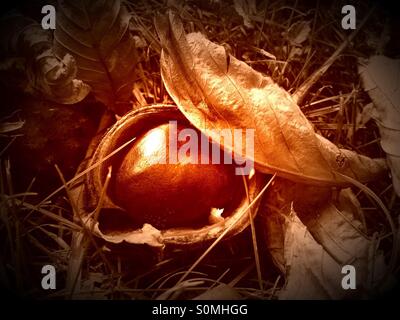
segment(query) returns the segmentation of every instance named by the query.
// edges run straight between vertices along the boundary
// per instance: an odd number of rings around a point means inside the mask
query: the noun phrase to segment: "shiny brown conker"
[[[170,139],[170,130],[174,129],[178,135],[182,130],[187,129],[187,125],[178,125],[173,129],[170,123],[165,123],[151,129],[139,137],[129,151],[123,156],[118,169],[115,174],[114,187],[115,203],[125,209],[133,220],[140,223],[149,223],[159,229],[194,226],[207,223],[212,208],[224,208],[225,212],[235,205],[235,200],[243,195],[243,177],[235,174],[235,164],[224,164],[224,153],[221,149],[219,164],[213,164],[211,159],[213,143],[207,142],[209,152],[205,154],[209,158],[208,165],[204,163],[204,150],[201,146],[202,135],[198,131],[197,148],[198,152],[195,156],[189,151],[174,164],[170,152],[179,152],[180,148],[189,141],[176,141],[173,146]],[[175,146],[177,150],[172,150]]]

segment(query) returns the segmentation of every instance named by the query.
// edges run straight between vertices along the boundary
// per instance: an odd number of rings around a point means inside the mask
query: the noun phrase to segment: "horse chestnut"
[[[132,147],[122,158],[114,178],[114,195],[116,204],[125,209],[133,220],[140,223],[149,223],[160,229],[195,226],[207,223],[212,208],[223,208],[227,211],[237,205],[236,200],[243,196],[243,184],[242,177],[235,174],[235,168],[233,164],[224,164],[224,153],[221,149],[220,164],[211,164],[211,152],[210,152],[208,164],[203,164],[204,148],[200,146],[201,134],[197,131],[199,137],[196,157],[198,161],[193,161],[193,154],[186,154],[175,163],[171,160],[170,149],[176,147],[178,151],[187,141],[176,141],[174,146],[170,145],[170,133],[173,128],[178,135],[184,129],[189,127],[180,125],[172,128],[170,123],[165,123],[151,129],[138,138]],[[212,143],[207,142],[210,151]]]

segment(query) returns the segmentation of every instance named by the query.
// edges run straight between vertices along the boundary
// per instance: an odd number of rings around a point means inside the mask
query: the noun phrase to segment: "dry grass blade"
[[[111,179],[112,169],[112,167],[109,167],[105,182],[102,188],[98,204],[93,213],[92,214],[94,222],[92,225],[92,233],[96,222],[97,222],[101,208],[102,208],[104,202],[107,189]]]
[[[271,293],[269,297],[270,301],[273,298],[277,289],[279,281],[280,281],[281,276],[279,275],[276,280],[275,279],[274,285],[271,291]]]
[[[18,199],[14,199],[15,204],[18,206],[23,207],[29,210],[38,212],[47,217],[73,230],[81,230],[82,227],[75,223],[69,220],[50,211],[46,209],[42,208],[37,205],[33,205],[26,202],[27,201],[22,201]]]
[[[179,280],[176,285],[177,286],[196,268],[199,264],[211,251],[224,237],[234,225],[233,223],[230,227],[231,228],[226,228],[224,231],[208,248],[192,265],[183,275]],[[243,211],[240,215],[246,214],[251,207],[257,202],[267,189],[275,178],[276,174],[274,174],[268,182],[259,193],[252,201]]]
[[[103,163],[122,150],[130,144],[137,138],[135,137],[122,144],[119,148],[116,149],[107,156],[95,163],[90,166],[78,174],[63,185],[57,189],[41,201],[37,206],[39,206],[53,197],[58,193],[63,190],[68,186],[72,185],[73,183],[77,181],[84,176],[89,172]]]
[[[13,143],[13,141],[14,143],[17,137],[14,136],[8,143],[0,152],[0,158],[1,158]]]
[[[90,230],[87,230],[84,226],[80,232],[74,232],[71,245],[71,256],[67,273],[67,292],[69,292],[69,297],[72,299],[75,293],[80,291],[79,287],[81,275],[81,268],[84,256],[89,243],[90,242],[98,251],[110,273],[110,277],[113,278],[113,268],[110,263],[104,255],[102,251],[100,251]],[[74,213],[74,219],[79,221],[82,226],[85,225],[83,221],[73,195],[70,189],[67,185],[62,173],[56,165],[56,169],[64,186]],[[111,177],[111,170],[107,176],[105,185],[107,185]]]
[[[155,281],[144,290],[147,290],[152,288],[159,283],[156,289],[163,290],[163,286],[170,280],[173,278],[185,273],[185,271],[177,271],[179,272],[174,272],[168,273],[163,276]],[[205,273],[193,271],[191,274],[196,275],[202,276],[206,276],[206,274]]]
[[[253,211],[250,207],[249,212],[249,219],[251,228],[252,238],[252,242],[254,254],[255,262],[256,264],[257,274],[260,290],[263,290],[263,282],[261,270],[260,260],[257,243],[257,239],[255,227],[254,222]],[[251,200],[249,196],[249,192],[247,182],[245,177],[243,174],[243,181],[246,193],[246,197],[247,197],[249,204]]]
[[[373,6],[357,27],[352,33],[336,50],[326,61],[323,65],[312,74],[296,91],[293,95],[293,97],[298,104],[301,104],[303,100],[311,88],[321,77],[330,67],[349,44],[355,37],[365,24],[375,10],[375,6]]]

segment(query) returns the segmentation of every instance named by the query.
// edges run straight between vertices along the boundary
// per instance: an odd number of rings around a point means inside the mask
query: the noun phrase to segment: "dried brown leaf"
[[[358,290],[367,290],[378,284],[385,272],[384,268],[374,268],[372,271],[370,267],[383,257],[382,253],[377,251],[375,241],[366,235],[366,230],[358,218],[362,209],[357,199],[350,188],[341,190],[337,203],[329,203],[319,212],[318,217],[314,217],[306,223],[308,229],[318,243],[322,245],[325,251],[338,262],[341,266],[349,264],[355,266],[357,273],[357,286]],[[369,252],[373,249],[372,256]]]
[[[372,116],[374,107],[373,103],[368,103],[370,104],[365,105],[362,110],[361,112],[357,113],[356,118],[356,130],[360,129],[360,128],[364,127],[367,122],[370,121]]]
[[[340,149],[331,142],[315,133],[313,128],[291,96],[269,78],[254,70],[245,63],[226,53],[224,47],[211,42],[198,32],[186,35],[181,21],[175,13],[169,12],[168,16],[160,16],[155,21],[163,50],[161,56],[161,72],[165,87],[182,112],[194,126],[214,140],[219,140],[214,130],[229,129],[234,137],[233,129],[255,129],[254,154],[255,168],[265,173],[274,173],[296,181],[324,185],[343,185],[349,183],[338,172],[364,182],[376,178],[386,170],[385,161],[371,159],[348,150]],[[237,154],[250,158],[246,152],[245,145],[239,146],[224,142],[223,146]]]
[[[4,53],[9,57],[5,64],[3,62],[0,68],[6,84],[10,78],[13,79],[12,84],[17,87],[27,92],[42,96],[48,99],[59,103],[70,104],[76,103],[84,99],[91,89],[80,80],[76,79],[76,74],[77,70],[75,62],[71,55],[65,54],[56,57],[52,47],[52,37],[50,31],[43,30],[39,23],[34,20],[17,13],[4,16],[0,22],[0,47]],[[20,78],[16,81],[15,82],[15,78]]]
[[[286,282],[285,286],[279,293],[279,299],[319,299],[342,298],[344,291],[340,288],[341,280],[341,269],[339,264],[325,251],[321,245],[316,242],[305,226],[296,215],[293,210],[286,223],[285,232],[284,253],[286,273]]]
[[[310,34],[311,30],[310,21],[303,21],[303,20],[295,23],[291,25],[287,32],[287,37],[288,39],[292,44],[296,46],[300,46],[303,42],[307,40]]]
[[[400,138],[400,60],[391,59],[384,56],[374,56],[369,59],[367,65],[359,65],[359,72],[365,89],[371,98],[374,104],[370,111],[370,115],[377,122],[381,137],[381,145],[387,156],[387,160],[391,169],[393,184],[396,192],[400,197],[400,145],[398,142]]]
[[[54,35],[54,46],[56,54],[63,56],[67,53],[73,55],[76,60],[78,68],[78,77],[91,86],[96,98],[119,115],[123,114],[131,108],[130,103],[131,93],[134,80],[136,61],[135,41],[129,32],[129,24],[130,16],[119,0],[104,1],[90,0],[77,2],[72,0],[59,1],[57,13],[57,25]]]
[[[286,284],[279,294],[279,299],[340,299],[346,297],[350,293],[343,289],[341,285],[344,274],[341,273],[343,265],[353,265],[356,270],[356,290],[349,292],[358,297],[367,297],[371,289],[379,285],[386,271],[382,253],[378,251],[376,241],[365,236],[363,226],[357,218],[361,210],[360,205],[350,189],[345,189],[340,192],[337,202],[329,202],[304,224],[297,215],[292,206],[289,215],[282,212],[279,216],[286,219],[273,220],[277,223],[267,225],[267,233],[283,229],[284,240],[277,244],[275,239],[267,240],[267,246],[274,245],[277,250],[271,254],[280,261],[277,267],[283,268],[286,276]],[[265,222],[271,217],[277,216],[277,212],[268,213]]]
[[[257,11],[256,6],[256,1],[254,0],[233,0],[234,8],[239,15],[243,18],[243,22],[246,27],[250,29],[254,28],[253,22],[251,17],[252,15],[256,15]]]

